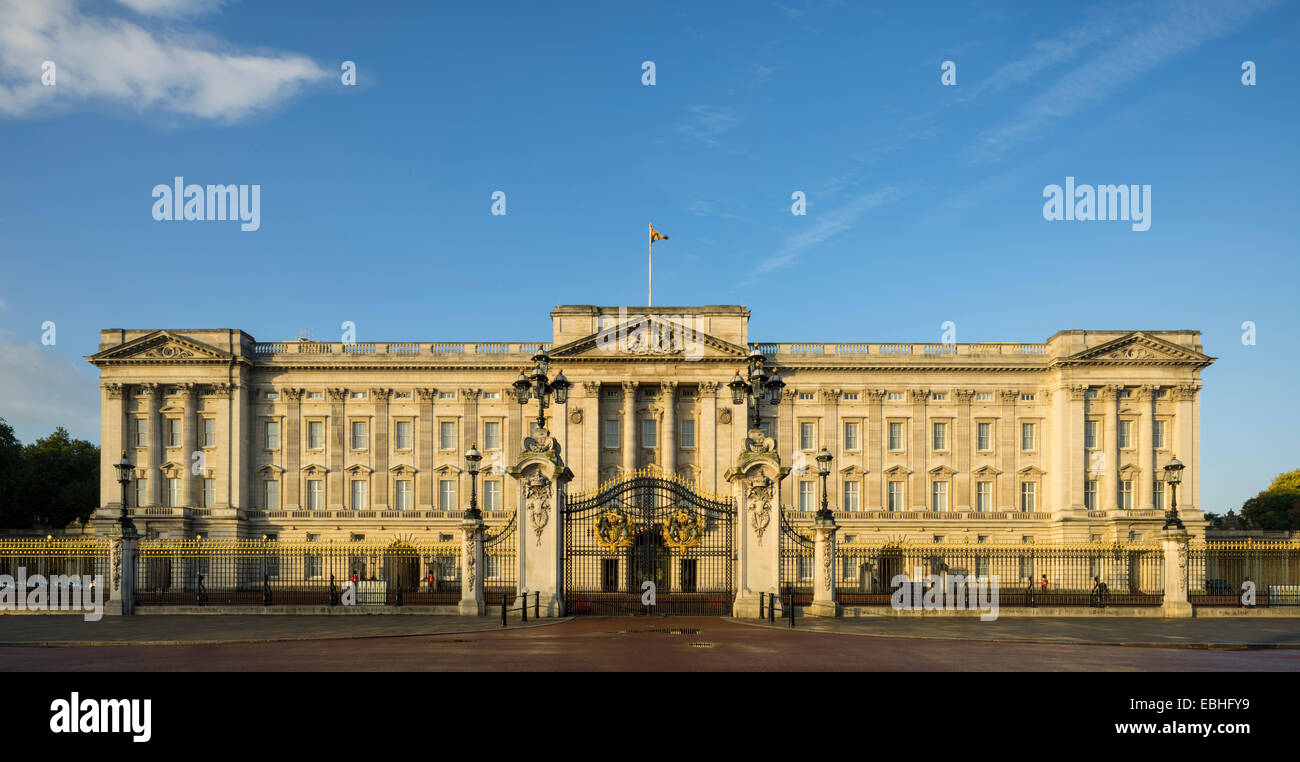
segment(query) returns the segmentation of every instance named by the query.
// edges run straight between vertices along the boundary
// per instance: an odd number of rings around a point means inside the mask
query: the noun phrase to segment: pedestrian
[[[1045,593],[1048,589],[1049,584],[1047,576],[1044,573],[1041,577],[1041,590]]]

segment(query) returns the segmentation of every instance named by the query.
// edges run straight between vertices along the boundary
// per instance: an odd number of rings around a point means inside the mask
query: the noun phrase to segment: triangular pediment
[[[164,363],[227,362],[236,359],[234,355],[212,346],[166,330],[159,330],[85,358],[90,362],[97,365],[121,362],[140,363]]]
[[[1038,477],[1044,475],[1046,472],[1042,469],[1034,465],[1029,465],[1016,471],[1022,476],[1031,477]]]
[[[1215,359],[1199,352],[1138,331],[1085,350],[1065,359],[1066,362],[1077,363],[1123,364],[1182,363],[1208,364]]]
[[[893,476],[910,475],[913,471],[902,465],[894,465],[884,470],[884,473]]]
[[[680,322],[658,315],[642,315],[604,328],[596,333],[552,349],[550,354],[553,359],[621,359],[634,360],[657,359],[678,359],[696,361],[709,359],[742,360],[748,356],[748,348],[715,337],[694,328],[688,321]]]
[[[982,465],[971,472],[978,476],[995,476],[1001,474],[1002,472],[994,466],[988,465]]]
[[[324,466],[319,464],[306,464],[301,467],[300,470],[305,476],[322,476],[328,473],[329,470]]]
[[[856,464],[851,464],[840,469],[839,473],[843,475],[853,477],[862,475],[866,473],[861,467]]]
[[[956,470],[946,465],[939,465],[929,470],[928,472],[931,476],[938,477],[949,477],[956,473]]]

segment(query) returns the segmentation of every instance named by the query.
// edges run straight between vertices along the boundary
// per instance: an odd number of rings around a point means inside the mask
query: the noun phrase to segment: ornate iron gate
[[[781,568],[780,591],[782,596],[794,594],[794,605],[810,605],[813,597],[813,568],[815,553],[815,543],[782,515],[780,538],[780,558]]]
[[[734,507],[733,499],[701,494],[686,480],[639,473],[590,493],[566,498],[564,510],[564,601],[567,614],[629,615],[647,613],[679,615],[730,615],[735,596]],[[654,582],[655,600],[653,608],[642,604],[647,582]]]

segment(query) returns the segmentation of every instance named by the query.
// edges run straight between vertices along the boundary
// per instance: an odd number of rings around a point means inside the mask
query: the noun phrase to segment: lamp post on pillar
[[[1184,466],[1175,456],[1164,468],[1166,481],[1170,486],[1170,509],[1167,513],[1161,540],[1164,564],[1164,594],[1162,607],[1165,617],[1193,617],[1193,609],[1189,601],[1188,548],[1190,536],[1177,514],[1176,501],[1176,491]]]
[[[481,512],[477,505],[476,482],[482,457],[473,443],[465,455],[466,469],[471,479],[471,494],[470,505],[464,513],[462,523],[462,597],[458,607],[462,615],[479,616],[487,613],[483,593],[484,549],[484,528]]]
[[[129,486],[133,478],[134,466],[127,458],[124,450],[121,459],[115,466],[118,472],[118,480],[122,490],[121,514],[119,520],[121,531],[121,537],[114,540],[112,554],[112,576],[109,587],[109,599],[107,610],[111,613],[127,615],[134,613],[133,608],[135,589],[136,556],[138,533],[128,510]]]
[[[835,536],[838,529],[829,505],[827,486],[833,456],[824,445],[815,457],[822,484],[821,506],[814,517],[814,594],[809,613],[814,616],[836,617],[840,612],[834,596]]]
[[[1170,486],[1170,507],[1166,514],[1166,522],[1163,528],[1168,529],[1175,528],[1181,530],[1185,528],[1178,515],[1177,511],[1176,492],[1178,485],[1181,481],[1181,474],[1185,467],[1175,456],[1164,466],[1165,480]]]

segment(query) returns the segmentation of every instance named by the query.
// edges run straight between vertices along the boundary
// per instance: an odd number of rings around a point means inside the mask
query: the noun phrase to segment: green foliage
[[[1270,491],[1300,492],[1300,468],[1289,472],[1283,473],[1278,475],[1268,489]]]
[[[11,528],[27,528],[36,525],[62,529],[75,521],[86,522],[99,502],[99,448],[86,440],[73,440],[61,426],[51,435],[26,446],[19,445],[11,427],[0,418],[0,526]]]
[[[1241,515],[1253,525],[1266,530],[1280,530],[1300,528],[1300,491],[1269,490],[1260,493],[1243,504]]]

